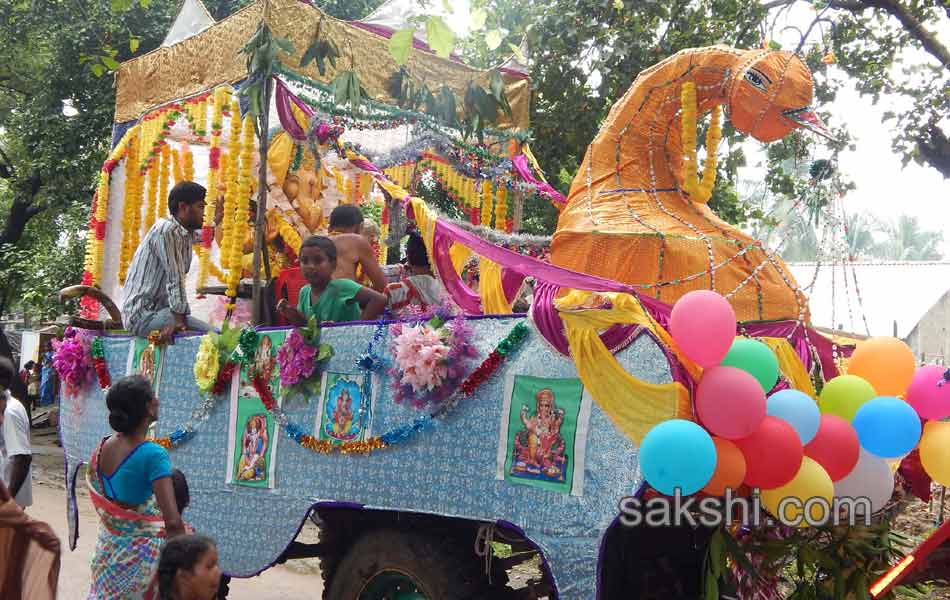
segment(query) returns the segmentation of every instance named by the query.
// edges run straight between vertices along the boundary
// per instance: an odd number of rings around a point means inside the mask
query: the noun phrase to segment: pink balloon
[[[940,420],[950,416],[950,382],[945,383],[942,387],[938,387],[937,382],[942,381],[946,367],[928,365],[917,368],[906,394],[906,400],[916,411],[923,420]]]
[[[857,434],[849,422],[835,415],[829,414],[822,414],[819,429],[815,437],[804,448],[804,454],[819,463],[826,471],[832,481],[838,481],[844,478],[853,471],[858,462],[860,454],[860,446]]]
[[[691,360],[704,368],[718,364],[728,352],[736,335],[736,318],[733,308],[725,298],[717,293],[707,290],[688,292],[674,304],[670,318],[670,332],[679,349]]]
[[[727,439],[734,440],[747,437],[757,430],[766,415],[767,403],[764,391],[755,377],[740,369],[727,366],[715,366],[704,370],[696,392],[696,407],[697,415],[704,427],[714,435]]]

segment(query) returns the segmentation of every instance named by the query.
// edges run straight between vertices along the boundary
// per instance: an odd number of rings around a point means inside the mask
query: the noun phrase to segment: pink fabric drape
[[[307,137],[307,133],[298,123],[293,114],[291,104],[295,105],[309,117],[313,117],[314,111],[294,94],[289,89],[279,78],[275,78],[275,101],[279,119],[282,127],[292,138],[298,141],[304,141]]]
[[[539,180],[533,174],[529,166],[527,157],[522,153],[512,158],[512,162],[516,170],[522,179],[536,186],[540,192],[544,194],[557,203],[562,204],[566,203],[566,198],[549,184]]]

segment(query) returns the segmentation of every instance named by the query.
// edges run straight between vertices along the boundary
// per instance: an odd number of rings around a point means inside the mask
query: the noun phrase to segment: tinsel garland
[[[93,361],[93,365],[97,374],[100,388],[105,389],[109,388],[111,384],[111,379],[105,359],[104,345],[101,337],[95,337],[92,342],[91,347],[91,354]]]
[[[327,86],[281,68],[276,71],[286,80],[293,81],[326,97],[326,100],[315,99],[304,93],[295,93],[301,100],[324,113],[348,118],[355,122],[386,121],[399,120],[398,126],[406,124],[420,125],[439,131],[453,129],[429,114],[406,110],[367,99],[361,103],[361,113],[357,115],[333,101],[333,93]],[[502,142],[513,141],[526,142],[531,140],[531,131],[500,130],[486,127],[483,134],[488,138]],[[368,111],[373,111],[380,114],[373,114]]]
[[[289,437],[301,446],[317,453],[366,454],[411,440],[419,433],[433,427],[451,411],[462,399],[469,398],[496,373],[500,366],[520,348],[529,333],[525,322],[518,322],[487,357],[459,386],[454,394],[433,413],[423,415],[404,425],[399,426],[367,440],[337,443],[327,440],[319,440],[309,434],[299,425],[288,418],[277,404],[268,382],[255,375],[250,382],[266,408]],[[241,331],[238,347],[234,351],[230,360],[221,367],[213,391],[192,411],[192,418],[183,426],[176,428],[169,436],[153,440],[166,448],[177,447],[195,435],[197,424],[207,419],[214,405],[215,398],[223,393],[240,361],[252,359],[259,341],[259,333],[249,326]],[[385,322],[380,322],[366,352],[357,359],[357,366],[366,372],[364,379],[364,398],[368,397],[369,372],[385,368],[385,362],[372,350],[383,337]],[[361,405],[359,419],[365,416],[365,406]]]

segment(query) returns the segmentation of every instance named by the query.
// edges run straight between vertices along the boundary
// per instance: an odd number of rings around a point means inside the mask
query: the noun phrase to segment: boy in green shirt
[[[317,322],[340,322],[362,320],[373,320],[383,313],[387,304],[387,296],[348,279],[332,279],[337,260],[337,250],[333,240],[324,236],[312,236],[302,244],[299,257],[302,275],[310,284],[301,288],[297,307],[290,306],[283,298],[276,307],[290,324],[304,327],[311,317],[316,317]]]

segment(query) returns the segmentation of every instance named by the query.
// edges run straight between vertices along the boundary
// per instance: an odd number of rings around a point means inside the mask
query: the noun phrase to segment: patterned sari
[[[96,549],[91,563],[92,583],[87,600],[151,600],[157,597],[154,575],[165,536],[164,521],[153,494],[143,505],[132,508],[124,507],[106,497],[98,469],[99,456],[104,440],[102,440],[92,455],[86,474],[86,480],[92,502],[100,518],[99,532]]]

